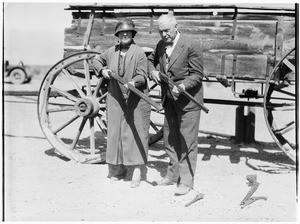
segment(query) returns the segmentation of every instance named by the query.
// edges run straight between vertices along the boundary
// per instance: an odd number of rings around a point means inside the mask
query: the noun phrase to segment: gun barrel
[[[198,102],[197,101],[197,100],[186,91],[184,90],[172,80],[166,75],[162,73],[160,73],[161,80],[162,80],[168,84],[172,85],[170,86],[175,86],[179,89],[182,94],[192,101],[201,109],[206,113],[210,112],[208,111],[210,110],[203,105]]]

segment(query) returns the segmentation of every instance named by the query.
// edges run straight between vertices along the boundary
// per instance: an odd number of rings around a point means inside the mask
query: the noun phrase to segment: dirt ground
[[[164,151],[163,143],[159,142],[150,147],[146,178],[137,189],[130,188],[130,178],[124,181],[112,182],[107,178],[107,164],[79,164],[68,160],[56,153],[41,131],[38,121],[36,101],[38,97],[12,96],[4,96],[4,103],[4,193],[4,209],[5,221],[76,221],[119,222],[124,221],[153,222],[157,221],[172,222],[297,222],[296,183],[296,168],[287,157],[276,146],[266,128],[261,109],[256,108],[256,142],[251,144],[235,144],[232,139],[218,136],[199,133],[198,160],[195,178],[195,188],[186,196],[174,197],[175,186],[159,187],[153,183],[165,175],[168,159]],[[234,135],[235,107],[207,104],[210,110],[210,114],[202,114],[200,125],[200,129]],[[266,197],[266,200],[258,200],[242,209],[239,204],[246,195],[250,188],[247,184],[246,175],[255,174],[260,185],[253,197]],[[37,90],[41,82],[41,77],[35,77],[30,83],[19,86],[14,86],[6,82],[3,90]],[[218,83],[218,91],[212,86],[206,86],[205,93],[214,96],[226,96],[231,94],[230,89],[222,90],[222,86]],[[187,207],[184,206],[199,193],[204,194],[204,198]]]

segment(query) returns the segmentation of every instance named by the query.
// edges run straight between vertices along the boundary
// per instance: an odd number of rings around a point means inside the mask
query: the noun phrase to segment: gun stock
[[[157,111],[161,111],[163,109],[161,105],[160,105],[154,101],[149,97],[142,92],[140,91],[132,85],[130,84],[128,84],[128,88],[134,93],[143,99],[151,105],[156,108]],[[123,85],[127,84],[127,82],[121,77],[113,73],[109,73],[110,77],[117,81]]]

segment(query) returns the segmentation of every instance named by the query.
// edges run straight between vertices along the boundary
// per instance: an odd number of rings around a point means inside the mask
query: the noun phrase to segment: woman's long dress
[[[151,106],[144,100],[124,87],[123,85],[110,78],[108,86],[107,105],[108,127],[107,143],[106,162],[110,164],[139,165],[147,163],[148,149],[148,137],[150,121]],[[98,62],[100,62],[102,66],[105,66],[113,72],[119,75],[128,82],[134,79],[136,88],[148,95],[149,92],[147,82],[147,59],[145,53],[140,47],[133,43],[129,48],[125,55],[122,55],[120,49],[120,45],[113,46],[98,58]]]

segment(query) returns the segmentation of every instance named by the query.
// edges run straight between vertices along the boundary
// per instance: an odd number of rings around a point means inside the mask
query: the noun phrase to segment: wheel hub
[[[15,73],[17,74],[14,74],[15,79],[18,79],[18,81],[21,77],[19,73]]]
[[[88,97],[86,98],[82,98],[78,99],[74,106],[75,108],[76,113],[80,116],[85,117],[92,117],[98,114],[100,108],[99,103],[95,100],[96,99],[92,97]]]

